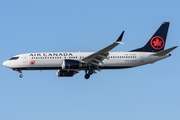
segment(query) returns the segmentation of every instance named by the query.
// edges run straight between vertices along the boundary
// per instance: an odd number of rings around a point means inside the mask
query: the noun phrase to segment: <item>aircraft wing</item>
[[[103,63],[102,61],[107,58],[108,54],[109,56],[109,51],[116,47],[118,44],[124,44],[120,41],[122,41],[122,36],[123,38],[124,30],[119,37],[115,42],[108,46],[100,50],[99,51],[92,54],[88,56],[83,59],[82,58],[82,62],[95,65],[98,66],[99,66],[99,62],[100,63],[104,64]]]

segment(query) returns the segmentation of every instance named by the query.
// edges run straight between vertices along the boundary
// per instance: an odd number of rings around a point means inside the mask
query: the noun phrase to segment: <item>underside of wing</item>
[[[99,51],[92,54],[88,56],[83,59],[82,58],[82,62],[89,64],[96,65],[94,66],[99,66],[100,63],[103,64],[103,60],[108,58],[106,57],[109,55],[109,51],[116,47],[118,44],[124,44],[121,42],[123,37],[124,31],[123,31],[119,37],[115,42],[108,46],[100,50]]]

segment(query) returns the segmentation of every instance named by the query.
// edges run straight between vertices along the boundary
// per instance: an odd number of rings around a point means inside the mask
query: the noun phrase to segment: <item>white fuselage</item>
[[[66,59],[70,59],[82,61],[80,60],[92,54],[94,52],[44,52],[42,53],[34,53],[20,54],[13,57],[18,57],[18,59],[14,59],[5,61],[3,64],[5,66],[13,69],[30,70],[55,70],[62,69],[62,61]],[[110,53],[107,58],[100,63],[99,66],[102,69],[117,69],[134,67],[151,63],[152,63],[170,56],[168,54],[164,56],[154,56],[152,52],[110,52]]]
[[[153,63],[159,60],[169,57],[172,54],[168,54],[173,50],[178,47],[176,46],[172,47],[168,49],[164,50],[167,34],[169,26],[169,22],[164,22],[158,29],[144,46],[137,49],[132,50],[129,52],[109,52],[113,49],[120,44],[124,44],[122,42],[123,34],[124,36],[124,31],[122,31],[122,32],[116,41],[109,45],[103,48],[96,52],[49,52],[20,54],[13,57],[3,63],[3,65],[12,69],[19,72],[20,74],[20,78],[22,78],[22,70],[56,70],[56,75],[59,77],[71,77],[79,72],[79,71],[84,70],[85,72],[85,79],[89,79],[91,74],[98,73],[95,71],[99,71],[105,69],[117,69],[130,68],[147,64]]]

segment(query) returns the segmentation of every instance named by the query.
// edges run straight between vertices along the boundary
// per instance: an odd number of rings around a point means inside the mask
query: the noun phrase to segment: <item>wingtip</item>
[[[119,37],[116,41],[117,42],[121,42],[125,31],[122,31],[121,35]]]

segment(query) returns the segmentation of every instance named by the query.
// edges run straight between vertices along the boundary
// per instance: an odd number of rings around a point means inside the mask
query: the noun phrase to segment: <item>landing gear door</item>
[[[28,63],[28,58],[25,54],[25,56],[23,56],[23,63]]]

